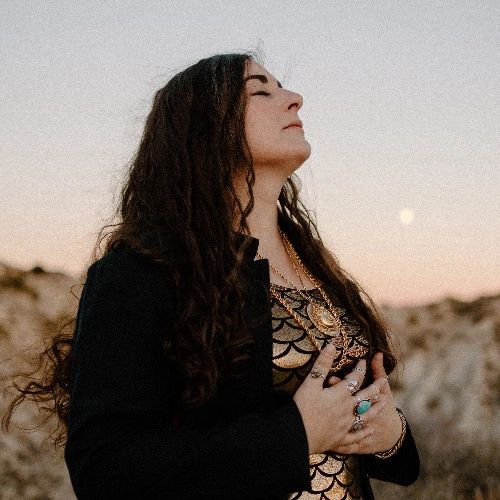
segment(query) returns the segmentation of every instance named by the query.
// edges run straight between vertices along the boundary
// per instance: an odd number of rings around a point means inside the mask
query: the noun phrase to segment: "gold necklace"
[[[285,276],[269,263],[270,268],[284,280],[292,286],[308,303],[306,310],[309,318],[320,332],[331,335],[338,332],[342,323],[338,313],[331,302],[328,296],[314,278],[308,272],[284,233],[279,229],[280,234],[283,244],[301,284],[304,289],[304,284],[295,264],[294,259],[291,254],[288,246],[291,247],[295,258],[304,272],[315,286],[320,292],[328,308],[315,299],[293,285]],[[262,257],[257,251],[257,254],[261,259]],[[270,288],[274,289],[273,283]]]
[[[307,326],[297,313],[275,290],[271,288],[271,292],[276,299],[280,302],[291,315],[299,326],[302,327],[310,339],[312,343],[319,352],[322,348],[315,336],[310,331],[312,327]]]
[[[344,354],[348,351],[349,345],[349,340],[347,334],[343,331],[345,326],[341,324],[340,329],[335,333],[340,333],[340,337],[339,335],[334,336],[332,341],[336,348],[341,350],[340,358],[337,362],[333,362],[329,372],[337,372],[345,366],[349,364],[349,358]],[[291,315],[299,326],[301,326],[306,333],[318,352],[320,352],[322,348],[318,341],[311,331],[313,327],[306,325],[302,318],[293,309],[279,294],[272,286],[270,290],[278,302],[280,302]],[[311,321],[313,325],[315,324]]]
[[[342,322],[339,316],[327,294],[319,284],[305,269],[305,267],[281,229],[279,229],[281,237],[288,255],[292,262],[295,271],[303,287],[305,287],[285,242],[290,246],[300,266],[311,281],[319,290],[323,298],[328,305],[328,309],[326,308],[316,300],[295,287],[285,276],[269,263],[270,268],[294,288],[308,303],[306,310],[311,323],[320,331],[330,336],[334,336],[334,344],[337,348],[341,348],[345,352],[349,346],[349,340],[347,335],[344,331]],[[271,283],[270,290],[272,295],[280,302],[296,321],[298,325],[302,327],[318,351],[321,351],[321,347],[315,336],[309,331],[313,328],[306,325],[302,319],[284,299],[279,294],[276,290],[275,286]],[[339,370],[349,362],[346,356],[341,356],[337,363],[333,363],[330,372]],[[342,341],[338,343],[338,335],[342,336]],[[264,257],[257,252],[257,256],[263,259]]]
[[[284,245],[286,251],[291,260],[295,271],[303,287],[303,282],[293,260],[296,259],[304,273],[320,292],[325,302],[329,306],[327,308],[313,298],[309,298],[309,303],[307,307],[307,313],[309,317],[318,329],[324,333],[328,333],[332,329],[340,327],[341,323],[339,316],[327,294],[319,284],[307,270],[293,247],[284,233],[279,229]],[[292,256],[290,252],[291,248],[294,258]]]

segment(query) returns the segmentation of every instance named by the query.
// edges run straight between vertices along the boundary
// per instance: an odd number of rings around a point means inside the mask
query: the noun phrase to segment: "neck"
[[[266,171],[260,171],[256,179],[253,190],[254,196],[254,206],[247,219],[250,235],[258,239],[259,243],[257,251],[258,255],[269,260],[269,265],[274,267],[270,282],[289,287],[291,282],[296,288],[303,287],[311,288],[315,286],[301,269],[296,269],[283,244],[279,230],[278,221],[278,209],[277,204],[279,195],[286,179],[279,179],[275,172],[269,170],[266,178]],[[246,182],[234,185],[241,203],[244,207],[248,202],[249,197]],[[279,269],[279,273],[274,271]]]
[[[278,223],[278,212],[277,203],[284,181],[280,180],[264,175],[255,176],[257,177],[253,188],[254,200],[254,205],[252,211],[246,219],[248,224],[251,235],[259,240],[259,245],[258,252],[262,255],[268,255],[272,254],[273,250],[282,246]],[[249,198],[246,181],[235,183],[238,196],[243,206],[247,205]]]

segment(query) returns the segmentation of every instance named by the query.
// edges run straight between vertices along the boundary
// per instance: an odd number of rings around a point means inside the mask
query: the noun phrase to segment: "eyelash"
[[[270,94],[264,91],[260,91],[258,92],[251,95],[270,95]]]

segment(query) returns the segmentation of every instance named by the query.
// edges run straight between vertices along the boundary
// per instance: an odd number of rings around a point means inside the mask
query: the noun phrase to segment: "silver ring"
[[[358,414],[355,416],[355,420],[351,428],[352,433],[353,432],[356,432],[363,429],[364,428],[366,424],[364,420],[360,414]]]
[[[344,379],[347,383],[347,388],[351,394],[354,394],[356,391],[356,387],[358,383],[356,380],[352,379]]]
[[[345,378],[345,379],[348,383],[348,384],[353,386],[354,387],[358,387],[356,386],[360,383],[355,379],[351,378]]]
[[[325,376],[321,368],[314,367],[311,371],[310,374],[312,378],[317,378],[322,377],[320,378],[325,378]]]
[[[358,367],[354,368],[355,371],[358,371],[362,373],[362,374],[366,373],[366,370]]]

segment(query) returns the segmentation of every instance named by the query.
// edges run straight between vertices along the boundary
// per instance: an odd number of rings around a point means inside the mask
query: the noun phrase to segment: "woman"
[[[301,203],[295,170],[311,155],[298,115],[303,97],[282,87],[251,53],[211,56],[178,73],[157,93],[122,193],[119,223],[108,239],[104,253],[89,266],[72,337],[56,336],[50,353],[55,361],[49,376],[35,386],[29,384],[19,398],[53,398],[66,435],[65,458],[75,492],[79,499],[144,498],[238,498],[260,499],[295,498],[373,498],[369,477],[408,486],[419,476],[419,457],[406,419],[395,407],[386,377],[397,365],[388,343],[387,330],[370,299],[362,300],[361,289],[325,248],[313,220]]]

